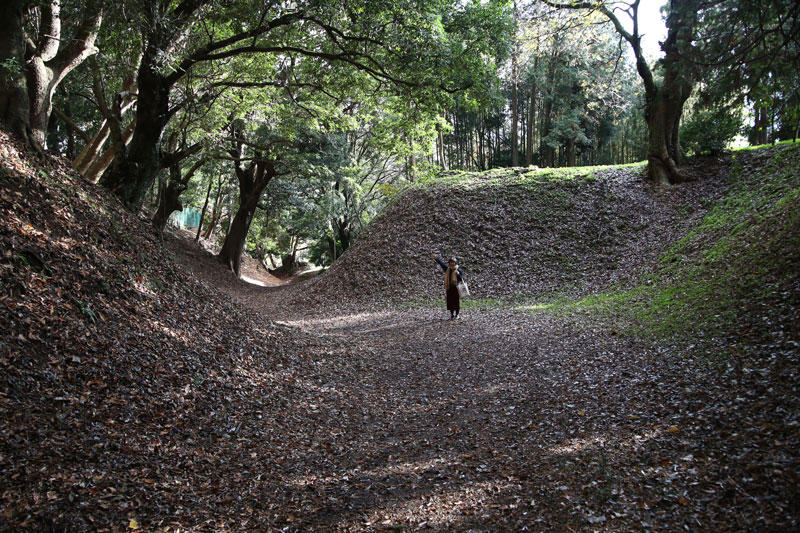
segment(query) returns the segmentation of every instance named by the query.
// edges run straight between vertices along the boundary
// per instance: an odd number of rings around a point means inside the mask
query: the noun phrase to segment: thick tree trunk
[[[28,51],[26,75],[27,77],[29,125],[31,132],[31,140],[35,146],[43,150],[46,148],[46,136],[49,119],[52,109],[52,97],[55,90],[65,77],[88,57],[97,51],[94,44],[102,19],[102,8],[92,2],[84,6],[84,18],[76,29],[73,37],[62,47],[62,39],[60,5],[60,0],[52,0],[42,5],[41,25],[39,29],[40,37],[35,49]]]
[[[136,213],[141,207],[146,194],[162,167],[160,146],[163,132],[170,118],[169,107],[170,84],[157,68],[158,62],[154,56],[156,51],[147,51],[142,60],[138,80],[139,95],[136,113],[136,122],[131,141],[127,148],[117,153],[113,163],[100,180],[100,184],[117,195],[126,207]]]
[[[241,139],[235,142],[235,149],[230,152],[237,157],[235,169],[239,183],[239,207],[231,222],[221,249],[217,256],[218,260],[229,267],[239,277],[241,257],[253,216],[266,186],[276,174],[274,163],[269,160],[260,160],[252,163],[246,168],[242,168],[239,161],[242,151]],[[241,133],[234,124],[233,129],[234,138],[240,137]]]
[[[35,145],[43,149],[46,149],[46,132],[52,106],[52,92],[50,88],[53,80],[53,72],[44,63],[40,57],[35,57],[29,61],[28,68],[29,114],[29,121],[31,132],[31,139]]]
[[[170,2],[150,3],[144,14],[148,19],[148,31],[145,50],[141,57],[137,73],[136,84],[138,91],[135,120],[136,124],[130,145],[116,154],[113,165],[101,176],[100,183],[119,197],[126,207],[135,212],[139,210],[148,191],[162,167],[161,141],[164,130],[174,111],[170,109],[169,97],[172,86],[180,80],[186,71],[172,71],[165,63],[180,34],[203,3],[198,1],[182,2],[170,11]]]
[[[576,165],[575,142],[574,138],[569,138],[565,149],[566,155],[566,167],[573,167]]]
[[[338,239],[341,244],[342,251],[343,253],[348,250],[351,244],[351,227],[349,222],[345,220],[338,220],[336,226],[337,224],[337,229]]]
[[[664,79],[660,87],[654,85],[650,90],[646,90],[645,116],[648,126],[648,179],[659,185],[668,185],[682,182],[687,179],[679,172],[678,165],[680,161],[679,128],[684,105],[691,93],[693,85],[676,66],[674,62],[668,62],[664,74]]]
[[[238,276],[240,275],[241,256],[243,252],[247,236],[257,204],[260,199],[263,188],[250,191],[247,195],[240,197],[240,206],[232,220],[221,249],[217,257],[219,261],[225,264]]]
[[[659,185],[666,185],[679,182],[683,180],[677,166],[679,159],[679,149],[674,131],[679,122],[683,104],[678,108],[676,102],[663,98],[658,98],[656,103],[648,119],[649,140],[648,149],[648,179]]]
[[[29,131],[28,112],[29,107],[25,72],[24,41],[24,11],[31,0],[3,0],[0,4],[0,57],[8,65],[0,68],[0,119],[10,131],[27,141]]]
[[[752,144],[757,145],[767,144],[768,138],[768,133],[769,119],[766,107],[760,103],[757,103],[755,107],[755,119],[753,140]]]
[[[162,234],[171,215],[175,211],[182,211],[183,207],[179,196],[185,191],[185,186],[183,189],[170,181],[162,192],[158,208],[153,217],[152,222],[159,234]]]
[[[335,238],[331,236],[326,237],[328,244],[330,257],[332,263],[336,261],[337,257],[337,243]]]

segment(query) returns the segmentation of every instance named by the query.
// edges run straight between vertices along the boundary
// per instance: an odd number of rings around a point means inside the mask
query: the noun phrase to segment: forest
[[[800,468],[800,2],[785,0],[3,0],[0,14],[0,531],[559,531],[790,530],[800,527],[797,490]]]
[[[554,167],[629,163],[647,159],[649,178],[661,184],[681,182],[679,163],[687,154],[718,153],[736,138],[757,145],[796,137],[800,123],[797,64],[797,7],[794,2],[671,2],[664,7],[666,31],[659,50],[643,48],[637,2],[420,2],[400,3],[316,2],[300,4],[234,2],[220,5],[202,1],[140,3],[91,1],[40,3],[16,0],[3,7],[1,115],[5,123],[38,150],[64,155],[85,178],[114,192],[130,210],[146,212],[160,232],[174,212],[190,207],[201,213],[196,238],[215,238],[220,260],[238,273],[241,253],[247,253],[275,269],[275,259],[292,273],[298,250],[305,251],[313,263],[328,265],[346,250],[391,194],[405,183],[426,179],[447,170],[479,170],[523,166]]]

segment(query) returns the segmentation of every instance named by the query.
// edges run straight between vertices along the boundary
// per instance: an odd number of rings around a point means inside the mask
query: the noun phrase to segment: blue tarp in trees
[[[181,228],[197,228],[200,222],[200,212],[193,208],[185,208],[181,211],[173,212],[169,219],[169,223]]]

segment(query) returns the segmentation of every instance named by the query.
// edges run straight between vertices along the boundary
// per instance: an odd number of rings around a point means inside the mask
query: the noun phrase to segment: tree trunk
[[[25,73],[24,20],[25,9],[31,0],[3,0],[0,4],[0,57],[7,65],[0,67],[0,119],[10,131],[27,142],[29,129],[28,118],[28,110],[29,106]]]
[[[26,60],[27,68],[26,72],[27,80],[29,112],[29,125],[31,132],[31,141],[40,149],[46,149],[46,139],[47,127],[52,108],[52,97],[55,90],[65,77],[88,57],[97,52],[94,44],[102,19],[102,8],[91,2],[84,6],[84,17],[76,31],[75,36],[62,46],[61,16],[59,0],[54,0],[43,3],[39,33],[41,34],[35,50],[30,50]]]
[[[67,97],[64,102],[64,115],[68,118],[64,122],[68,132],[67,140],[66,157],[71,160],[75,157],[76,133],[72,119],[71,106]]]
[[[760,102],[755,105],[755,118],[753,142],[754,145],[760,145],[767,144],[768,135],[767,137],[769,122],[766,109]]]
[[[276,173],[273,162],[264,160],[252,163],[247,169],[243,169],[237,160],[236,172],[239,183],[240,196],[239,207],[230,224],[229,229],[217,258],[222,263],[227,265],[239,277],[241,259],[250,225],[254,214],[264,190]],[[241,144],[237,149],[241,154]]]
[[[575,142],[574,138],[569,138],[565,149],[566,155],[566,167],[573,167],[576,165],[575,146]]]
[[[227,265],[238,277],[240,274],[241,256],[243,252],[249,228],[259,200],[261,191],[256,194],[254,190],[251,194],[240,198],[240,206],[233,218],[221,249],[217,257],[219,261]]]
[[[349,248],[351,244],[351,227],[349,223],[345,220],[338,220],[337,223],[337,230],[339,242],[341,243],[342,253],[346,252]]]
[[[99,129],[87,143],[83,149],[72,162],[73,167],[79,172],[85,176],[87,170],[95,164],[98,157],[103,157],[105,153],[101,154],[102,148],[111,133],[111,125],[109,119],[104,119]],[[124,84],[123,89],[123,98],[119,110],[121,115],[116,119],[121,120],[125,113],[132,107],[135,100],[135,80],[131,79]],[[113,156],[90,181],[96,181],[109,165],[113,159],[114,150],[109,153]],[[123,134],[123,137],[127,136],[127,142],[129,142],[133,132],[133,126],[129,126]]]
[[[159,234],[162,234],[171,215],[175,211],[182,211],[183,207],[179,196],[186,190],[170,180],[162,192],[157,211],[153,217],[152,222]]]
[[[110,135],[110,128],[107,120],[104,120],[98,130],[92,138],[84,147],[82,151],[73,159],[72,164],[75,169],[83,175],[90,166],[100,153],[102,147]]]
[[[438,129],[437,139],[439,150],[439,164],[443,170],[447,170],[447,159],[445,155],[445,146],[441,125]]]
[[[194,240],[195,242],[199,242],[199,240],[204,220],[207,209],[209,203],[211,191],[213,186],[213,180],[209,178],[209,183],[203,206],[202,208],[197,230]]]
[[[158,208],[152,220],[152,222],[159,233],[162,234],[169,218],[174,211],[182,211],[182,204],[180,200],[181,193],[185,192],[192,177],[205,163],[205,159],[201,158],[194,163],[182,177],[181,166],[181,159],[177,159],[170,165],[168,181],[160,192],[160,199],[158,203]],[[173,157],[176,152],[176,144],[178,143],[173,142],[170,147],[171,153]]]
[[[211,219],[203,235],[203,239],[208,239],[219,221],[221,214],[222,186],[221,179],[218,183],[218,186],[212,210]]]
[[[136,123],[135,118],[128,126],[122,134],[120,141],[123,146],[121,147],[114,145],[110,146],[97,157],[94,158],[90,165],[83,173],[84,178],[95,184],[114,161],[117,154],[124,150],[126,146],[130,143]]]
[[[519,116],[519,109],[517,81],[517,54],[516,49],[517,45],[515,36],[514,50],[512,54],[512,81],[511,92],[511,167],[519,167],[519,146],[518,138]],[[516,12],[516,3],[515,10]]]
[[[534,126],[536,118],[535,110],[536,106],[536,81],[534,76],[530,92],[529,115],[527,123],[526,146],[526,165],[530,167],[533,163],[533,155],[534,141],[533,143]],[[538,56],[534,63],[534,70],[536,69],[538,61]]]
[[[180,3],[171,10],[170,2],[151,3],[145,11],[148,32],[145,36],[145,49],[138,67],[136,82],[138,93],[135,118],[136,123],[130,145],[116,154],[113,164],[107,169],[100,180],[101,185],[115,193],[127,208],[135,212],[141,208],[146,194],[162,167],[162,155],[160,149],[163,132],[175,109],[170,109],[169,97],[172,86],[182,78],[186,71],[171,71],[166,63],[179,35],[203,3],[198,1]]]
[[[331,257],[331,263],[335,262],[337,258],[337,245],[336,238],[330,235],[326,236],[328,244],[330,257]]]
[[[679,171],[677,166],[680,160],[679,127],[684,104],[690,95],[694,84],[687,76],[680,62],[677,46],[678,33],[686,32],[685,28],[673,22],[669,34],[662,47],[665,51],[663,82],[660,87],[653,82],[645,83],[645,116],[648,126],[648,178],[656,184],[665,185],[682,182],[686,179]],[[668,18],[672,19],[678,16],[674,11]]]
[[[677,168],[680,156],[677,132],[685,99],[677,95],[664,94],[664,90],[659,92],[652,107],[649,111],[647,123],[649,132],[648,155],[648,179],[659,185],[667,185],[686,181]]]
[[[161,168],[161,155],[160,146],[163,132],[170,118],[169,107],[170,84],[160,72],[155,54],[158,52],[149,50],[143,57],[137,81],[139,92],[135,126],[129,146],[117,153],[113,163],[100,179],[100,184],[117,195],[125,206],[132,211],[136,212],[140,209],[147,191],[152,185]]]

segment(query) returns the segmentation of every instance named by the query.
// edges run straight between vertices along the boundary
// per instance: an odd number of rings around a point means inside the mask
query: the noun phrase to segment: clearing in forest
[[[142,224],[98,189],[53,166],[38,167],[6,139],[0,207],[7,223],[2,236],[3,320],[0,472],[3,530],[435,530],[728,530],[797,527],[796,484],[798,480],[797,292],[797,148],[780,148],[691,166],[700,179],[665,194],[642,183],[640,166],[556,175],[528,173],[464,175],[408,191],[373,224],[367,235],[326,274],[304,283],[265,288],[239,281],[199,251],[186,260],[186,245],[168,236],[166,246],[146,231],[124,231]],[[441,273],[430,259],[429,252],[458,253],[476,297],[456,323],[443,320]]]

